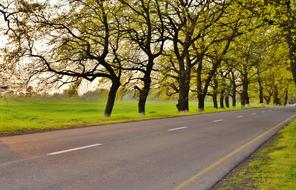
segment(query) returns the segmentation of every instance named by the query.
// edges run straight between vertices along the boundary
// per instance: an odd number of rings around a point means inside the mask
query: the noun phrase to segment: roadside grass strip
[[[59,129],[82,127],[94,126],[117,123],[135,121],[139,121],[149,119],[163,118],[180,116],[202,114],[196,110],[196,102],[190,102],[190,111],[186,113],[180,113],[176,110],[175,101],[148,101],[145,116],[137,113],[137,101],[130,100],[122,101],[116,101],[112,116],[109,118],[104,117],[105,100],[95,99],[65,98],[39,98],[22,98],[0,99],[0,136],[4,136],[22,134]],[[213,107],[211,102],[206,102],[206,108],[204,113],[236,110],[240,110],[240,107],[235,108],[221,109],[217,110]],[[254,107],[258,107],[258,105],[254,103]]]
[[[268,142],[264,145],[254,154],[250,158],[235,169],[219,183],[212,189],[219,190],[265,190],[296,190],[296,120],[295,120],[276,135]]]

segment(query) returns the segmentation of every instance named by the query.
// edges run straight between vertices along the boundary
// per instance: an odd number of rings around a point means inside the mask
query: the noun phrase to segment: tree
[[[290,71],[289,64],[289,50],[288,46],[285,41],[280,34],[269,39],[271,42],[275,41],[278,43],[272,43],[268,45],[268,47],[262,57],[260,66],[261,68],[261,74],[260,72],[264,94],[264,98],[269,105],[273,98],[273,103],[277,105],[284,105],[288,102],[289,96],[289,89],[295,85],[290,85],[293,81],[293,77]]]
[[[251,27],[249,23],[253,23],[254,16],[250,12],[243,10],[240,6],[236,1],[232,1],[229,3],[225,1],[223,6],[217,8],[220,10],[220,14],[219,19],[215,20],[212,24],[210,31],[206,32],[208,34],[200,41],[196,41],[196,45],[194,46],[195,54],[199,55],[200,58],[197,63],[196,77],[198,104],[199,111],[203,111],[205,106],[204,104],[208,91],[209,86],[213,78],[216,74],[219,67],[220,67],[226,56],[232,43],[235,39],[237,37],[241,35],[247,31],[257,27],[257,25]],[[224,92],[222,92],[223,97]]]
[[[111,85],[105,110],[105,116],[109,117],[111,115],[117,91],[121,84],[120,80],[122,71],[122,63],[119,54],[121,35],[118,28],[121,21],[121,8],[117,4],[110,1],[97,1],[93,0],[87,1],[82,1],[78,0],[72,1],[68,0],[63,3],[52,3],[48,2],[42,3],[23,0],[16,4],[19,10],[25,10],[17,17],[22,24],[18,25],[17,36],[12,38],[10,43],[16,47],[10,53],[10,57],[12,62],[20,58],[24,61],[29,58],[32,63],[27,63],[27,68],[31,67],[30,80],[37,76],[51,82],[60,82],[67,84],[77,80],[77,78],[83,78],[89,81],[93,81],[98,78],[105,78],[109,80]]]
[[[10,2],[0,2],[0,32],[4,31],[4,35],[5,33],[6,35],[11,31],[13,31],[11,27],[11,21],[16,13],[16,12],[11,9],[11,4],[14,2],[8,3]],[[4,62],[2,57],[3,57],[2,53],[0,53],[0,93],[5,91],[8,90],[8,78],[7,73],[9,73],[7,69],[8,69],[7,64],[2,63]],[[2,50],[1,47],[3,47],[1,43],[0,47],[0,51]],[[0,34],[1,36],[1,32]]]
[[[12,5],[16,2],[14,1],[10,1],[12,2],[6,1],[8,2],[3,3],[5,2],[0,2],[0,17],[1,15],[0,19],[2,24],[3,22],[6,27],[6,33],[5,31],[6,35],[11,29],[12,31],[11,25],[11,21],[15,15],[16,13],[17,15],[17,11],[11,9]],[[4,27],[0,25],[0,29],[2,27]]]
[[[189,97],[190,85],[192,68],[203,59],[204,54],[196,52],[196,43],[202,41],[207,37],[207,33],[210,29],[221,17],[227,4],[226,1],[221,2],[219,1],[180,1],[169,2],[168,8],[169,12],[166,16],[167,16],[170,40],[173,47],[168,54],[173,54],[174,58],[170,60],[172,70],[177,73],[177,78],[178,86],[176,90],[179,94],[177,107],[179,111],[189,111],[189,102],[188,104]]]
[[[82,80],[81,78],[71,84],[69,88],[65,91],[66,95],[70,97],[74,96],[78,96],[78,90],[80,85],[81,85]]]
[[[289,54],[291,70],[292,72],[295,84],[296,84],[296,1],[294,0],[285,0],[279,1],[272,0],[268,1],[265,1],[267,5],[272,5],[275,10],[274,14],[280,14],[280,18],[276,15],[272,14],[272,22],[275,23],[279,24],[279,25],[283,30],[287,43],[289,47]]]
[[[138,112],[141,114],[145,114],[145,108],[147,97],[148,97],[152,81],[151,75],[153,70],[154,70],[155,60],[162,55],[166,38],[165,35],[165,28],[163,12],[165,8],[164,1],[150,0],[130,1],[120,0],[120,2],[128,8],[127,10],[128,14],[125,16],[126,21],[123,25],[123,29],[128,35],[128,39],[131,43],[129,49],[134,45],[138,55],[135,59],[129,60],[132,64],[129,68],[125,68],[125,70],[140,72],[141,76],[133,77],[139,80],[143,84],[139,85],[135,85],[135,87],[139,92]],[[141,51],[137,51],[138,48]],[[137,57],[141,56],[141,58]]]
[[[296,0],[263,0],[265,1],[257,0],[249,0],[250,4],[256,4],[256,7],[249,7],[248,4],[244,4],[246,9],[252,10],[256,14],[266,21],[270,25],[278,26],[282,31],[287,43],[289,47],[289,51],[290,67],[293,77],[295,83],[296,85],[296,27]]]
[[[213,107],[216,109],[218,109],[218,99],[217,101],[218,94],[219,82],[217,78],[217,73],[213,78],[211,83],[210,86],[209,93],[208,91],[207,95],[212,97],[213,103]]]

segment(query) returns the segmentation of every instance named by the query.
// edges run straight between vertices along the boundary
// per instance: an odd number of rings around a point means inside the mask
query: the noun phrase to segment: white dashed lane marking
[[[224,121],[222,120],[224,119],[219,119],[217,120],[212,121],[215,123]]]
[[[183,127],[174,128],[167,130],[171,132],[173,131],[176,131],[181,130],[189,128],[185,126]]]
[[[61,154],[75,151],[86,149],[98,146],[100,146],[103,144],[93,144],[91,145],[90,145],[79,147],[74,148],[70,149],[63,150],[55,152],[49,153],[47,154],[48,156],[52,156]]]

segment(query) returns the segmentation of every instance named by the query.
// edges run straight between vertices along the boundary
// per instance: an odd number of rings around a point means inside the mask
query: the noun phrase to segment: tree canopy
[[[189,110],[189,100],[195,98],[198,102],[198,110],[202,112],[205,108],[205,100],[212,96],[214,107],[218,108],[217,98],[220,94],[220,107],[228,106],[231,97],[233,107],[237,105],[237,98],[241,101],[242,106],[248,106],[250,99],[258,100],[261,104],[265,103],[269,104],[273,98],[273,104],[286,104],[295,97],[296,72],[296,48],[295,1],[289,0],[282,1],[236,0],[215,1],[179,0],[174,1],[162,0],[107,0],[103,1],[91,0],[72,0],[52,1],[30,0],[0,0],[0,10],[1,18],[4,23],[2,33],[8,36],[8,42],[2,50],[1,63],[1,76],[0,85],[4,86],[16,79],[29,89],[41,87],[48,88],[55,84],[69,86],[69,94],[77,94],[77,90],[82,80],[93,81],[99,80],[109,91],[105,112],[106,117],[111,115],[118,90],[125,89],[136,92],[138,100],[138,112],[142,114],[146,112],[145,105],[152,91],[157,90],[168,98],[177,99],[177,111],[185,112]],[[13,76],[10,80],[5,75],[8,70]]]

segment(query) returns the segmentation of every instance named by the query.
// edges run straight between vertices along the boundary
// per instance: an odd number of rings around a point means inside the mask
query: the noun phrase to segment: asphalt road
[[[283,109],[259,109],[199,115],[174,118],[151,120],[146,121],[87,128],[64,130],[35,134],[0,138],[0,190],[176,190],[187,189],[191,190],[208,189],[237,164],[245,158],[296,114],[295,108]]]

